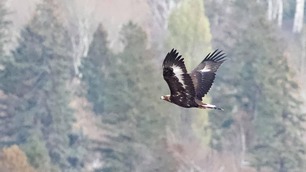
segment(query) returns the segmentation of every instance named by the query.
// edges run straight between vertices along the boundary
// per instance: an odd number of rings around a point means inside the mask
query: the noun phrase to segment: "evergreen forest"
[[[166,0],[162,1],[150,0],[30,0],[26,1],[14,0],[0,0],[0,172],[306,172],[306,76],[306,0]],[[173,47],[184,57],[187,70],[191,71],[211,52],[218,49],[226,53],[227,58],[218,71],[213,85],[203,101],[221,106],[225,111],[197,109],[186,109],[160,100],[160,96],[170,93],[168,85],[163,79],[162,63],[166,55]]]

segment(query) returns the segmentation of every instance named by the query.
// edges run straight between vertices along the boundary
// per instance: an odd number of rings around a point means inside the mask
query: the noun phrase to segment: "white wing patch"
[[[201,71],[200,69],[200,72],[210,72],[212,70],[208,67],[204,67]]]
[[[209,72],[216,71],[218,68],[220,66],[213,62],[206,62],[206,64],[204,68],[198,71],[203,72]]]
[[[206,64],[204,68],[201,70],[199,71],[202,72],[208,72],[212,71],[212,65],[208,64]]]
[[[178,66],[174,65],[172,66],[173,70],[173,71],[175,75],[178,79],[181,84],[182,82],[183,88],[186,88],[186,86],[183,79],[183,75],[181,74],[184,74],[183,70]]]

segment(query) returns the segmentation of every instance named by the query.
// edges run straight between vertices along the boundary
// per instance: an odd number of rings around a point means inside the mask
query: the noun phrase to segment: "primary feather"
[[[196,93],[196,97],[197,99],[202,101],[202,97],[203,97],[207,94],[211,87],[214,81],[215,77],[215,73],[218,69],[221,64],[225,61],[225,54],[221,52],[223,51],[217,50],[216,50],[211,54],[209,53],[199,65],[191,72],[191,76],[194,84]]]

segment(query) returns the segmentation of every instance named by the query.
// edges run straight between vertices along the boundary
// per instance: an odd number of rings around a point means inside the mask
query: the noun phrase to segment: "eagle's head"
[[[171,102],[170,97],[170,95],[164,95],[166,96],[161,96],[160,99],[170,102]]]

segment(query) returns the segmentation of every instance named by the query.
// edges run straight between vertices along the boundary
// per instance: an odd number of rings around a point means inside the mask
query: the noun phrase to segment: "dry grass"
[[[92,140],[99,141],[104,141],[104,139],[105,139],[103,130],[98,126],[98,124],[101,120],[100,118],[95,115],[92,111],[92,108],[88,101],[84,98],[75,96],[70,105],[75,111],[75,116],[76,120],[73,126],[74,131],[75,130],[80,131],[90,139]]]
[[[213,150],[207,146],[202,144],[196,140],[177,140],[175,136],[170,132],[168,132],[168,136],[167,145],[168,149],[172,154],[180,166],[178,171],[185,172],[193,171],[198,172],[256,172],[256,170],[248,165],[241,162],[240,156],[228,151],[220,152]]]

